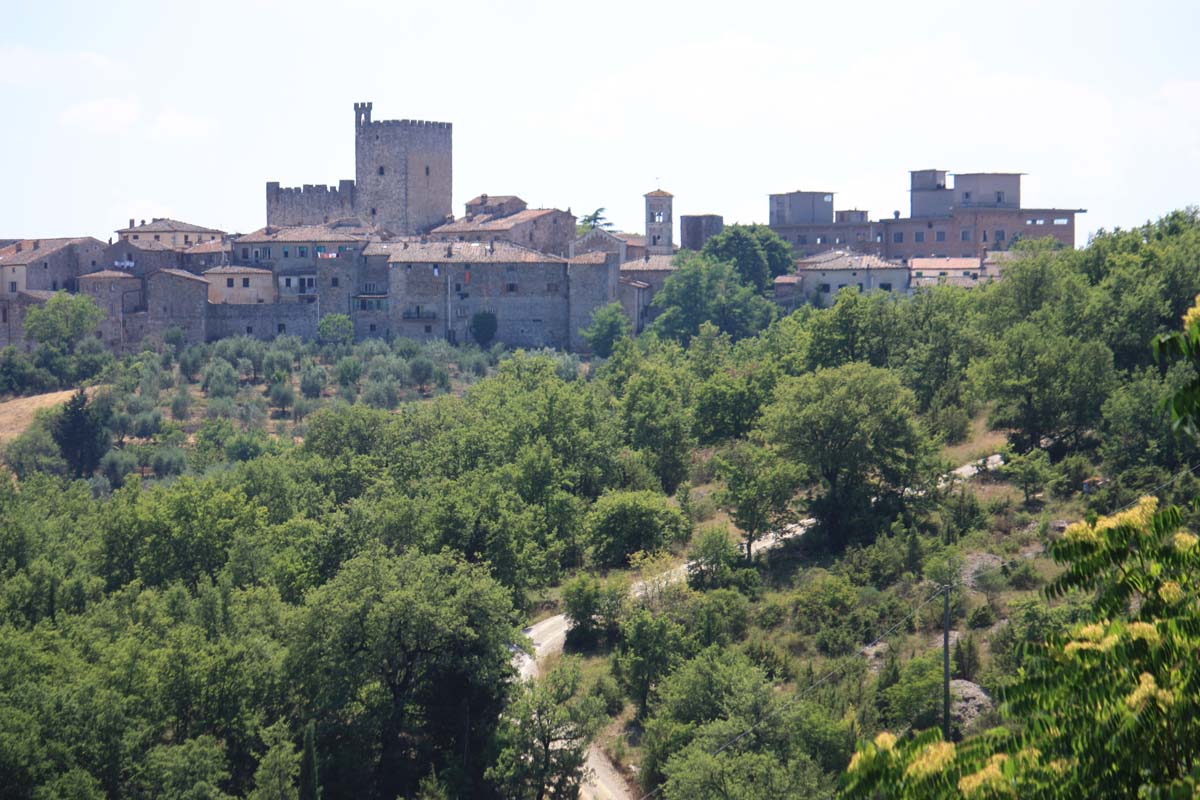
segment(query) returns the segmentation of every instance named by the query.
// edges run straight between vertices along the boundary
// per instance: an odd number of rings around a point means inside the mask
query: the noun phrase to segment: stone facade
[[[144,242],[149,241],[158,242],[175,250],[182,250],[198,243],[219,240],[226,234],[222,231],[167,218],[153,218],[149,224],[144,220],[135,226],[135,220],[131,218],[128,227],[117,231],[119,241]]]
[[[298,188],[282,188],[277,181],[266,184],[267,222],[269,226],[289,226],[322,224],[350,216],[401,235],[424,232],[443,222],[452,212],[452,127],[450,123],[412,120],[371,121],[372,103],[354,103],[356,180],[341,180],[336,190],[324,185],[308,185]]]
[[[144,310],[145,300],[143,281],[134,275],[114,270],[102,270],[79,277],[79,293],[90,296],[105,315],[98,327],[98,336],[115,352],[126,352],[125,317],[129,314]]]
[[[275,278],[271,270],[253,267],[232,265],[213,268],[204,272],[202,276],[208,281],[208,302],[215,304],[245,305],[260,304],[275,304],[277,297]]]
[[[208,286],[207,280],[182,270],[161,270],[146,277],[147,312],[149,317],[148,335],[161,339],[167,330],[173,327],[181,329],[188,344],[207,342]]]
[[[698,251],[702,249],[707,240],[721,233],[723,229],[723,219],[720,215],[710,214],[703,215],[684,215],[680,216],[681,242],[681,248],[687,250]]]
[[[673,254],[674,250],[673,239],[673,219],[672,212],[673,198],[670,193],[660,189],[648,193],[644,196],[646,212],[646,252],[651,255]]]
[[[74,291],[79,275],[102,268],[104,243],[90,237],[20,240],[0,250],[0,293],[11,295],[21,291],[56,291],[62,289]]]
[[[989,252],[1006,250],[1015,239],[1050,237],[1070,248],[1075,245],[1075,218],[1083,209],[1021,209],[1020,175],[1013,173],[974,173],[957,175],[954,187],[948,184],[945,170],[921,170],[910,173],[911,215],[903,218],[897,210],[891,219],[870,221],[865,212],[858,210],[833,212],[832,193],[800,192],[770,196],[770,226],[803,258],[835,248],[847,249],[905,263],[914,258],[942,257],[985,258]]]
[[[161,269],[176,269],[183,266],[183,251],[167,243],[150,239],[123,239],[103,248],[101,264],[105,270],[118,270],[139,277],[143,277]]]
[[[245,335],[268,341],[279,335],[294,335],[306,339],[316,339],[318,318],[315,304],[284,303],[268,304],[211,304],[207,305],[206,322],[206,337],[210,341],[233,336]]]
[[[576,218],[570,212],[556,209],[527,209],[524,201],[514,196],[492,197],[481,195],[466,204],[466,216],[436,227],[429,233],[430,237],[440,241],[480,242],[487,243],[496,240],[507,241],[553,255],[566,257],[570,254],[575,232]]]

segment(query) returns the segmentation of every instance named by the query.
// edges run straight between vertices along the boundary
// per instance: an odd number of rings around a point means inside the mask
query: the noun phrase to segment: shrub
[[[412,359],[409,365],[410,375],[412,383],[417,386],[423,388],[433,380],[434,370],[434,366],[431,360],[427,357],[422,355]]]
[[[362,376],[363,372],[363,364],[357,357],[349,356],[343,358],[338,361],[335,367],[335,374],[338,384],[343,387],[355,386]]]
[[[185,471],[187,464],[187,458],[185,452],[180,448],[174,447],[156,449],[151,459],[151,466],[157,476],[164,477],[181,474]]]
[[[968,626],[973,629],[989,628],[995,623],[996,617],[989,603],[984,603],[973,610],[968,617]]]
[[[171,414],[177,420],[182,421],[187,418],[191,407],[191,398],[185,387],[181,387],[181,389],[173,398],[171,402]]]
[[[1034,568],[1033,564],[1029,561],[1022,561],[1021,563],[1009,570],[1007,577],[1009,583],[1014,589],[1023,590],[1028,590],[1033,589],[1040,585],[1042,580]]]
[[[479,343],[481,347],[486,347],[494,338],[498,328],[498,322],[495,314],[490,312],[477,312],[472,316],[469,326],[470,332],[475,341]]]
[[[638,551],[652,552],[672,543],[686,540],[691,527],[681,512],[669,504],[663,495],[647,491],[614,491],[601,496],[588,514],[586,524],[593,555],[599,565],[620,566],[626,564],[630,555]]]
[[[308,364],[301,370],[300,384],[301,392],[304,397],[310,399],[319,398],[327,382],[327,375],[323,368],[315,364]]]
[[[399,401],[399,394],[397,385],[389,380],[370,380],[364,386],[362,392],[362,402],[373,408],[388,410],[395,408]]]
[[[124,483],[126,476],[137,469],[137,460],[133,453],[124,449],[109,450],[101,460],[99,467],[100,472],[109,482],[112,488],[120,488]]]
[[[271,404],[276,407],[285,410],[293,405],[295,401],[295,392],[289,380],[277,382],[272,384],[269,391],[269,396]]]
[[[214,358],[203,371],[202,390],[211,398],[231,398],[237,393],[239,378],[237,373],[229,362],[219,358]]]
[[[161,431],[163,419],[162,414],[158,409],[139,414],[133,418],[132,425],[132,431],[135,436],[142,438],[150,438],[156,435]]]

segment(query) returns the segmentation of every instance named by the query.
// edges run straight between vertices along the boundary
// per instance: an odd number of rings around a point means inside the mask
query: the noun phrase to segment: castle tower
[[[398,234],[420,233],[442,223],[452,212],[452,127],[450,123],[409,120],[372,122],[371,116],[372,103],[355,103],[355,135],[356,169],[355,200],[356,215],[366,223],[381,226]]]
[[[673,223],[672,208],[673,196],[668,192],[658,189],[644,195],[646,206],[646,243],[647,253],[653,255],[665,254],[669,255],[674,253],[673,238]]]

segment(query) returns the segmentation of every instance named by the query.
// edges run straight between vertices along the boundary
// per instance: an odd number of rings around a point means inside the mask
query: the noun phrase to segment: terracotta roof
[[[98,245],[104,244],[90,237],[74,237],[75,238],[28,239],[20,240],[0,250],[0,266],[19,265],[26,265],[43,259],[47,256],[73,244],[88,242],[93,242]],[[37,249],[33,247],[37,242]]]
[[[184,253],[193,254],[220,253],[229,251],[231,248],[231,244],[220,239],[201,242],[185,248]]]
[[[129,239],[116,242],[113,246],[130,246],[137,249],[145,251],[183,251],[188,245],[180,245],[176,246],[167,241],[151,239]]]
[[[209,233],[220,234],[224,232],[222,231],[167,218],[158,218],[149,223],[116,230],[117,234],[151,232]]]
[[[174,269],[160,269],[151,275],[162,273],[173,277],[186,279],[203,283],[208,284],[209,280],[184,270]]]
[[[106,269],[84,274],[79,276],[79,280],[90,279],[129,279],[138,280],[138,278],[130,273]]]
[[[621,271],[670,271],[675,269],[673,262],[675,256],[662,254],[663,255],[651,255],[645,258],[637,259],[622,263],[620,267]]]
[[[18,295],[27,297],[40,302],[46,301],[53,297],[58,292],[49,290],[27,290],[18,291]]]
[[[568,259],[570,263],[591,264],[603,264],[607,260],[608,254],[602,251],[598,251],[581,254]]]
[[[857,270],[880,269],[904,269],[900,263],[886,260],[874,255],[864,254],[841,250],[832,250],[809,257],[797,259],[797,266],[801,271],[810,270]]]
[[[391,242],[389,264],[426,263],[566,263],[566,259],[546,254],[506,241],[497,241],[493,243],[433,242]]]
[[[655,190],[647,193],[643,197],[656,197],[654,198],[662,197],[669,198],[674,196],[670,193],[660,189]]]
[[[372,236],[370,229],[361,227],[320,225],[281,227],[266,227],[236,238],[237,243],[277,243],[338,242],[361,242]]]
[[[644,235],[620,232],[617,232],[610,234],[623,241],[628,245],[637,246],[645,246],[646,242],[646,238]]]
[[[496,203],[505,203],[522,199],[514,195],[480,195],[467,202],[467,205],[487,204]]]
[[[774,284],[778,285],[781,284],[797,284],[802,282],[802,277],[798,275],[782,275],[774,278]]]
[[[461,218],[434,228],[431,233],[437,235],[454,234],[472,232],[502,232],[509,231],[516,225],[531,221],[558,212],[558,209],[527,209],[505,216],[497,216],[482,214]]]
[[[206,270],[201,274],[205,275],[212,274],[272,274],[271,270],[247,266],[225,265]]]
[[[981,266],[981,259],[972,257],[937,257],[933,258],[909,258],[909,266],[911,270],[929,270],[978,271]]]

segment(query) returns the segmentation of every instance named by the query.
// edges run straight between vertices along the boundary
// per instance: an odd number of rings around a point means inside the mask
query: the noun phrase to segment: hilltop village
[[[90,295],[106,314],[95,335],[117,353],[133,352],[177,328],[188,343],[239,335],[268,339],[284,333],[313,339],[321,316],[344,313],[352,320],[356,337],[469,340],[472,321],[482,313],[495,317],[495,340],[510,346],[588,350],[581,334],[597,309],[619,301],[635,332],[643,330],[656,311],[652,301],[672,271],[678,250],[698,250],[725,225],[717,214],[681,215],[679,243],[675,242],[674,196],[659,187],[645,194],[645,227],[642,233],[621,233],[596,226],[582,231],[571,209],[531,208],[517,196],[480,194],[466,203],[462,218],[453,216],[451,123],[406,120],[374,121],[370,102],[354,104],[355,180],[341,180],[337,186],[266,184],[266,226],[250,233],[237,234],[166,218],[132,220],[106,243],[90,237],[0,240],[0,346],[26,346],[23,322],[28,309],[63,291]],[[1000,276],[1010,245],[1019,238],[1051,238],[1074,247],[1076,209],[1023,208],[1019,173],[955,173],[951,184],[944,169],[911,172],[911,214],[872,221],[863,209],[835,210],[831,191],[799,191],[769,195],[769,227],[794,249],[795,271],[774,278],[773,300],[788,311],[803,303],[828,306],[843,287],[901,293],[940,282],[968,286]]]

